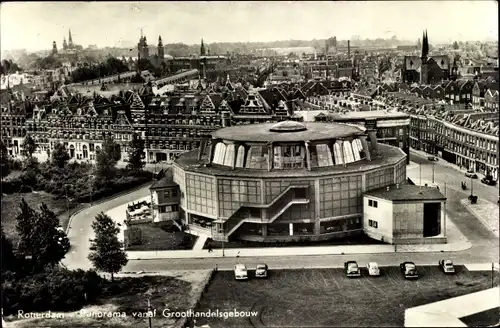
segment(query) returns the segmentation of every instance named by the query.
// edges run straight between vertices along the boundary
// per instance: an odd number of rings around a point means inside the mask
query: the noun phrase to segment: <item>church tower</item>
[[[73,43],[71,31],[69,28],[68,46],[68,48],[72,49],[73,47]]]
[[[137,45],[138,55],[138,60],[142,59],[143,57],[142,53],[143,51],[144,36],[143,35],[142,28],[141,31],[141,35],[139,41]]]
[[[159,36],[158,43],[158,49],[157,53],[159,62],[160,64],[164,62],[164,47],[163,45],[161,36]]]
[[[57,51],[57,46],[56,41],[53,41],[52,54],[53,55],[57,55],[58,49]]]
[[[68,45],[65,37],[63,40],[63,49],[66,50],[68,49]]]
[[[201,56],[205,56],[206,54],[206,52],[204,42],[202,38],[201,40],[200,55]]]
[[[428,40],[427,31],[423,31],[423,36],[421,54],[421,63],[420,80],[420,84],[428,84],[428,59],[429,47]]]
[[[143,38],[143,47],[142,52],[144,60],[145,59],[149,59],[149,50],[146,37],[145,35]]]

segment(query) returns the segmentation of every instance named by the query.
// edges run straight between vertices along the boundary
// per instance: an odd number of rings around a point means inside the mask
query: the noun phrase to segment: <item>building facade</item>
[[[362,196],[363,192],[396,183],[403,183],[406,179],[406,155],[400,149],[376,143],[375,131],[367,131],[358,127],[332,123],[303,123],[286,121],[282,123],[232,127],[216,131],[212,136],[212,142],[207,147],[180,155],[173,165],[173,179],[179,186],[181,193],[181,207],[185,215],[185,223],[194,228],[204,227],[214,240],[242,239],[266,242],[279,240],[286,241],[302,239],[318,240],[350,236],[363,232],[362,215],[363,211]]]

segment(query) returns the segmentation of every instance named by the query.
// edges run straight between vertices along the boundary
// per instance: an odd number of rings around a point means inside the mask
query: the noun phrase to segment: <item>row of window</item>
[[[368,200],[368,204],[370,208],[371,207],[377,208],[378,206],[378,202],[373,200]]]
[[[175,204],[173,205],[160,206],[158,207],[158,211],[159,213],[163,213],[178,212],[179,210],[179,205]]]
[[[369,220],[368,222],[370,227],[377,228],[378,228],[378,222],[373,220]]]

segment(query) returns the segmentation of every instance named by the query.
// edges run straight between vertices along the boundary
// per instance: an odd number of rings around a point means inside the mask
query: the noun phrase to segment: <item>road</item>
[[[90,244],[89,240],[93,235],[93,231],[91,227],[92,222],[97,214],[111,210],[111,209],[149,195],[149,185],[148,185],[130,193],[123,195],[102,203],[97,204],[90,208],[85,209],[73,216],[69,224],[68,237],[70,239],[71,247],[64,260],[63,259],[63,264],[69,268],[74,269],[80,268],[83,269],[87,269],[91,268],[91,264],[87,257],[88,257]]]
[[[246,257],[242,259],[232,258],[207,258],[144,260],[131,260],[122,271],[127,272],[133,272],[142,271],[149,272],[171,270],[187,270],[210,269],[216,266],[221,269],[230,269],[239,261],[243,261],[251,267],[259,263],[266,263],[273,268],[336,267],[343,266],[344,261],[353,259],[363,264],[373,260],[383,266],[396,265],[405,260],[411,260],[421,265],[434,264],[444,257],[451,259],[458,264],[475,263],[498,262],[498,238],[463,207],[459,200],[467,197],[468,193],[461,190],[460,184],[464,177],[462,172],[444,165],[441,161],[434,164],[435,182],[443,186],[446,179],[447,213],[458,228],[472,243],[473,247],[467,251],[440,253],[396,253],[374,254],[340,255],[264,257]],[[90,268],[90,263],[87,258],[89,243],[88,239],[92,236],[91,222],[97,214],[148,195],[148,188],[143,188],[132,193],[95,206],[76,215],[72,220],[68,235],[72,244],[72,248],[63,263],[70,268],[79,268],[86,269]],[[474,192],[480,197],[496,203],[499,191],[494,187],[484,185],[478,182]],[[419,155],[411,154],[411,160],[417,163],[421,163],[422,180],[432,180],[432,162]],[[414,177],[416,172],[408,172]]]

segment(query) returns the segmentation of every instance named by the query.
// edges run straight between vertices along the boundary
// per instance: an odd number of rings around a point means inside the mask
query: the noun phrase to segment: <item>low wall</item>
[[[266,236],[266,237],[254,235],[240,235],[236,238],[239,240],[257,242],[267,243],[282,242],[289,242],[312,241],[323,241],[354,236],[358,236],[362,234],[363,229],[349,231],[337,232],[328,233],[320,235],[313,235],[275,236]]]

